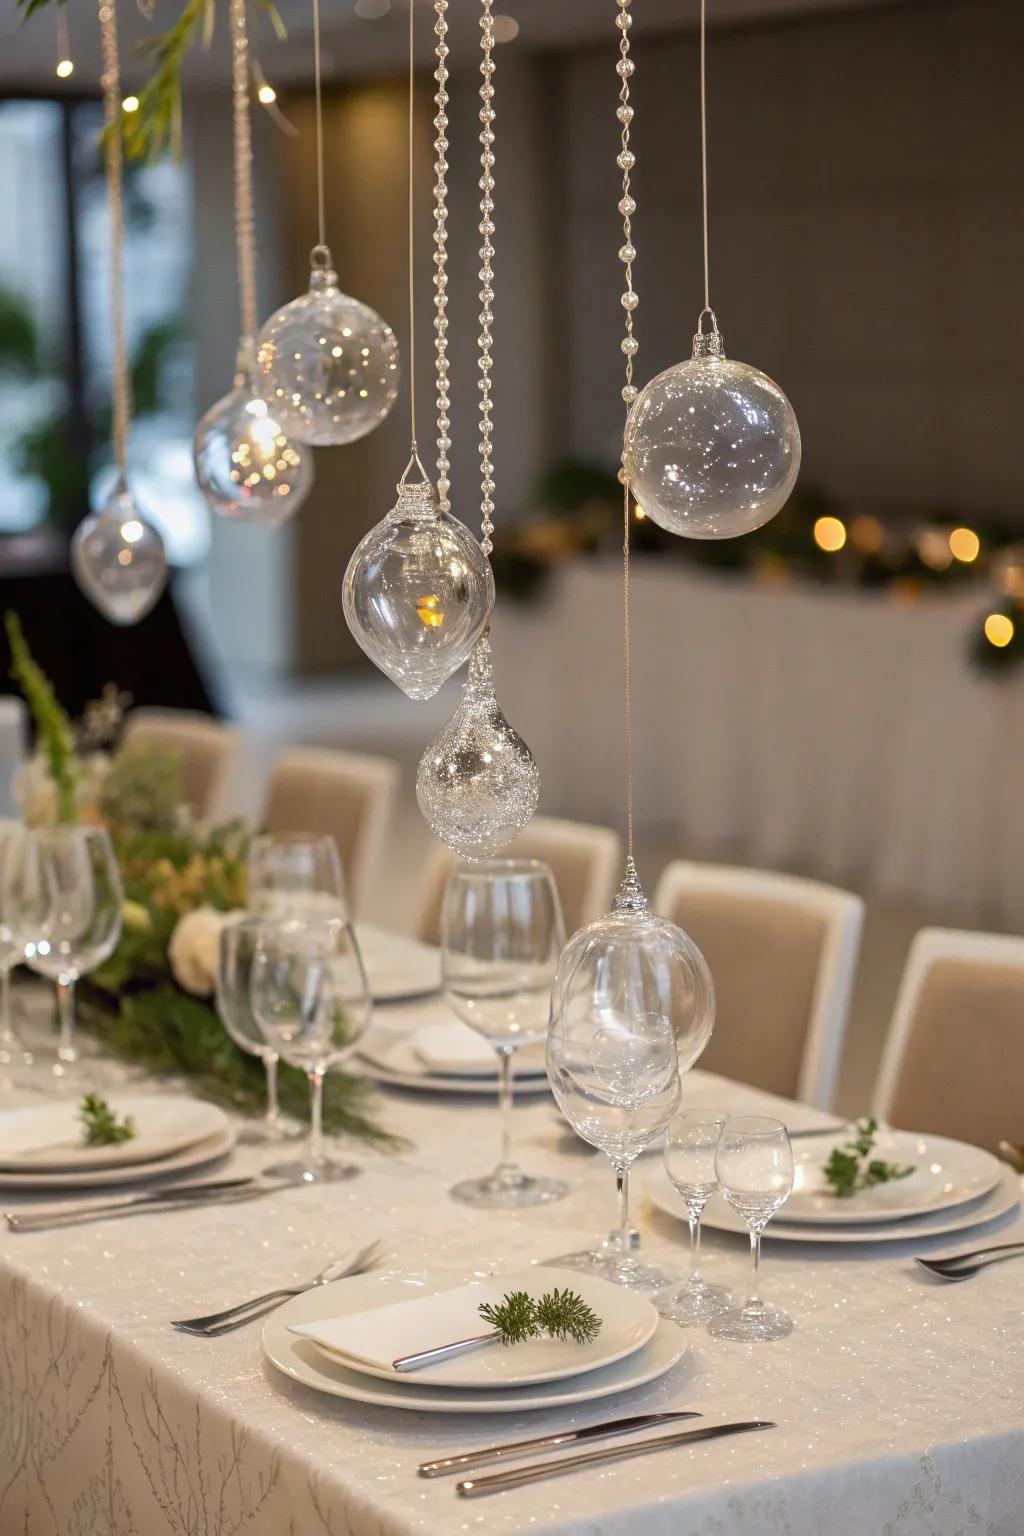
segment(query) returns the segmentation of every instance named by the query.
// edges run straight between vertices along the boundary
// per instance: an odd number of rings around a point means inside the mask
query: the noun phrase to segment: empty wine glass
[[[721,1193],[749,1228],[752,1262],[751,1293],[743,1307],[720,1313],[707,1326],[712,1336],[739,1341],[774,1340],[791,1334],[794,1322],[784,1311],[767,1307],[757,1294],[761,1234],[770,1217],[787,1199],[793,1187],[794,1165],[792,1149],[785,1124],[773,1118],[757,1116],[729,1116],[720,1133],[715,1159],[716,1176]]]
[[[121,878],[109,835],[103,828],[58,825],[34,830],[16,862],[9,887],[18,935],[26,939],[25,959],[32,970],[56,982],[60,1031],[56,1060],[51,1068],[57,1082],[78,1089],[87,1085],[75,1036],[75,984],[80,977],[100,966],[113,952],[121,936],[123,893]]]
[[[677,1108],[681,1088],[675,1038],[670,1020],[663,1014],[626,1015],[610,1007],[584,1011],[564,1010],[550,1024],[547,1048],[547,1074],[559,1108],[579,1137],[603,1151],[614,1167],[619,1201],[619,1226],[599,1250],[558,1258],[557,1264],[600,1275],[625,1286],[644,1290],[663,1288],[672,1277],[655,1266],[644,1264],[636,1257],[629,1219],[629,1170],[638,1156],[664,1133]]]
[[[247,864],[247,896],[249,909],[255,913],[277,917],[338,913],[345,916],[345,897],[342,869],[336,844],[332,836],[301,832],[278,832],[258,835],[250,845]]]
[[[284,1060],[304,1071],[310,1084],[311,1112],[306,1162],[285,1163],[269,1171],[300,1183],[326,1183],[348,1178],[359,1170],[328,1157],[324,1152],[322,1126],[323,1083],[327,1071],[351,1055],[370,1023],[371,1003],[365,971],[352,926],[339,917],[324,917],[314,920],[290,919],[264,924],[251,970],[250,992],[253,1015],[264,1039]]]
[[[262,1122],[246,1129],[243,1139],[251,1143],[272,1144],[292,1139],[301,1134],[301,1126],[280,1114],[277,1090],[279,1055],[265,1040],[253,1013],[251,997],[251,976],[253,964],[265,919],[247,917],[225,925],[220,932],[216,998],[218,1013],[229,1036],[243,1051],[261,1058],[266,1074],[266,1109]]]
[[[543,1040],[548,1026],[551,987],[564,938],[562,914],[554,878],[548,866],[537,860],[500,859],[454,866],[447,884],[442,909],[442,982],[446,998],[459,1018],[483,1037],[497,1053],[502,1130],[500,1159],[491,1174],[459,1182],[451,1191],[454,1199],[478,1208],[514,1208],[551,1202],[564,1196],[568,1187],[562,1180],[526,1175],[511,1156],[510,1124],[513,1101],[513,1055],[521,1046]]]
[[[17,823],[0,824],[0,1069],[11,1075],[4,1080],[15,1086],[18,1080],[19,1070],[33,1067],[33,1054],[20,1040],[13,1026],[11,1015],[11,971],[25,959],[25,945],[20,939],[13,901],[7,887],[7,869],[20,859],[27,834]]]
[[[715,1157],[719,1136],[726,1119],[695,1108],[675,1115],[667,1130],[663,1150],[664,1165],[669,1178],[686,1209],[690,1235],[690,1272],[686,1282],[677,1290],[657,1299],[658,1310],[663,1317],[682,1326],[705,1321],[726,1309],[732,1299],[727,1288],[707,1283],[700,1270],[700,1226],[703,1210],[717,1186]]]

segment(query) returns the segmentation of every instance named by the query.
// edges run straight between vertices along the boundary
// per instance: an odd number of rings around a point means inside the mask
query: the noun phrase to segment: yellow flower
[[[129,899],[125,899],[122,906],[122,914],[124,926],[129,931],[141,933],[148,932],[152,926],[150,913],[143,904]]]

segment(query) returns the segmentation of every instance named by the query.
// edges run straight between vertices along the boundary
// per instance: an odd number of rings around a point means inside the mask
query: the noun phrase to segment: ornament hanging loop
[[[430,488],[430,479],[419,454],[417,444],[414,439],[411,445],[411,455],[398,484],[398,490],[413,489],[423,486]],[[410,482],[409,476],[414,469],[418,472],[418,481]]]
[[[718,327],[717,317],[711,307],[705,307],[698,316],[697,329],[693,339],[692,358],[711,357],[724,358],[724,341]],[[710,328],[705,330],[705,319],[709,321]]]
[[[333,266],[333,257],[327,244],[316,244],[310,252],[310,290],[323,290],[337,287],[339,282]]]

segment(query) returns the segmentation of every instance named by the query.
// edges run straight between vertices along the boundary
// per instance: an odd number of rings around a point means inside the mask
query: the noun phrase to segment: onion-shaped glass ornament
[[[356,546],[345,572],[342,605],[348,627],[365,654],[411,698],[421,700],[433,696],[445,681],[468,660],[490,619],[494,601],[494,583],[490,565],[478,541],[458,519],[439,508],[436,495],[415,452],[399,483],[397,504]],[[423,478],[411,483],[408,476],[415,465]]]
[[[71,565],[77,584],[96,608],[113,624],[129,627],[143,618],[157,603],[168,578],[168,563],[161,534],[143,514],[127,486],[121,474],[100,511],[87,516],[77,528],[71,544]]]
[[[311,253],[310,290],[273,313],[263,327],[258,340],[257,364],[260,387],[281,425],[295,440],[320,446],[349,444],[367,435],[385,419],[396,400],[400,379],[398,343],[389,325],[366,304],[340,291],[329,248],[319,245]]]
[[[241,342],[233,390],[210,408],[197,425],[193,446],[196,480],[209,509],[228,520],[277,526],[298,512],[313,483],[312,453],[290,437],[253,382],[251,342]]]
[[[796,483],[801,457],[801,439],[795,413],[785,394],[766,374],[748,365],[727,359],[713,312],[704,311],[699,321],[691,358],[660,373],[643,388],[630,411],[625,434],[625,474],[642,511],[666,531],[692,539],[726,539],[746,534],[764,525],[781,510]],[[704,317],[710,318],[711,329],[704,331]]]
[[[466,859],[488,858],[507,846],[532,819],[539,799],[539,770],[529,747],[508,722],[495,697],[489,639],[484,635],[474,651],[460,708],[425,751],[417,771],[416,792],[420,810],[434,834],[453,852]]]

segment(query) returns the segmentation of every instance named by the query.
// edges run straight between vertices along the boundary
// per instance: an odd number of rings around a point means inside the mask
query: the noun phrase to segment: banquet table
[[[526,1166],[560,1174],[573,1186],[563,1203],[513,1214],[460,1208],[446,1194],[454,1179],[485,1168],[496,1149],[496,1112],[491,1102],[391,1092],[380,1100],[385,1122],[409,1143],[395,1155],[353,1149],[363,1172],[346,1184],[288,1190],[243,1203],[98,1221],[46,1232],[0,1235],[0,1532],[14,1536],[427,1536],[476,1531],[573,1536],[827,1536],[1019,1536],[1024,1498],[1024,1268],[996,1265],[965,1284],[946,1287],[919,1271],[906,1244],[845,1250],[767,1243],[762,1290],[796,1318],[792,1337],[769,1345],[733,1345],[691,1328],[687,1356],[647,1388],[567,1411],[479,1417],[415,1414],[322,1397],[279,1376],[262,1357],[259,1324],[213,1340],[174,1332],[167,1320],[215,1309],[278,1285],[310,1278],[331,1259],[378,1235],[385,1241],[384,1269],[473,1271],[549,1258],[592,1243],[614,1219],[609,1165],[570,1135],[547,1096],[517,1104],[519,1150]],[[631,1413],[696,1408],[711,1422],[769,1417],[777,1429],[644,1457],[472,1501],[457,1499],[452,1479],[422,1480],[414,1469],[426,1457]],[[682,1265],[684,1226],[655,1211],[642,1197],[652,1164],[642,1159],[634,1176],[637,1220],[651,1256]],[[744,1239],[706,1234],[708,1275],[743,1291],[749,1263]],[[227,1166],[252,1171],[269,1161],[266,1149],[239,1147]],[[995,1242],[1024,1231],[1011,1217]]]

